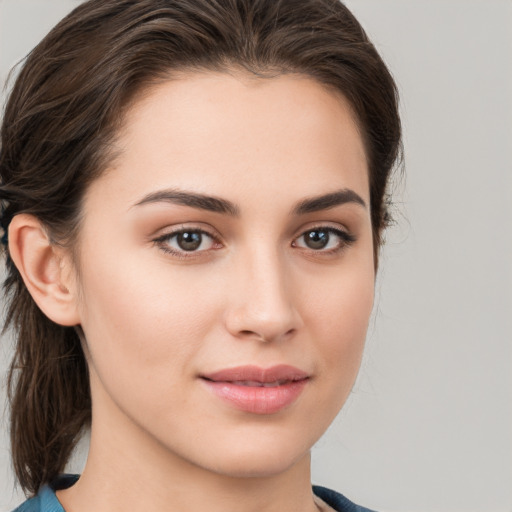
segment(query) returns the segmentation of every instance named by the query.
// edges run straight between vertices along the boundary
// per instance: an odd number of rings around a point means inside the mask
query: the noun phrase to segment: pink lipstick
[[[243,366],[221,370],[210,374],[202,375],[201,378],[208,388],[216,395],[240,410],[256,414],[273,414],[291,405],[299,396],[309,379],[309,375],[305,372],[294,367],[286,365],[279,365],[265,369],[254,366]]]

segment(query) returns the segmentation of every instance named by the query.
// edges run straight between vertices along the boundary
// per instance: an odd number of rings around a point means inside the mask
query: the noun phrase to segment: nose
[[[229,288],[229,303],[225,312],[225,322],[227,330],[235,337],[241,339],[252,339],[264,342],[275,342],[290,338],[303,324],[297,306],[297,297],[293,289],[293,280],[286,266],[279,258],[279,254],[253,254],[240,261],[231,277]]]

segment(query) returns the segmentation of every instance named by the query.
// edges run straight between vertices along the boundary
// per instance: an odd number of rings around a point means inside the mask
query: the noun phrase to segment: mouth
[[[257,366],[247,365],[224,369],[211,373],[202,375],[202,378],[215,382],[237,382],[247,386],[265,384],[279,385],[286,382],[302,380],[309,377],[308,373],[290,365],[277,365],[267,368],[261,368]]]
[[[248,381],[230,381],[232,384],[240,386],[257,387],[263,387],[270,388],[280,386],[286,384],[291,381],[285,380],[280,380],[278,381],[270,382]]]
[[[291,406],[299,397],[310,378],[307,373],[294,367],[286,365],[280,365],[265,369],[254,366],[244,366],[222,370],[217,372],[200,376],[205,385],[213,394],[232,407],[245,412],[256,414],[274,414]]]

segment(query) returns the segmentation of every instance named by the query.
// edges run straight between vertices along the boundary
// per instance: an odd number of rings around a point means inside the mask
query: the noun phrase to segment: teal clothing
[[[56,496],[55,491],[71,487],[78,479],[80,475],[61,475],[50,485],[44,485],[36,496],[28,500],[14,510],[13,512],[65,512],[62,506]]]
[[[79,475],[61,475],[50,485],[43,486],[38,494],[34,497],[28,500],[12,512],[65,512],[56,496],[55,491],[67,488],[74,484],[78,479]],[[342,495],[336,492],[326,488],[318,486],[313,486],[314,495],[316,495],[338,512],[372,512],[371,510],[356,505]]]

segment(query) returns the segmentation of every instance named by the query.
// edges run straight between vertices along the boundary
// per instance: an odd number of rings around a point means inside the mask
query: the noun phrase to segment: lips
[[[226,369],[209,374],[202,375],[201,378],[208,389],[225,402],[242,411],[257,414],[274,414],[288,407],[294,403],[301,393],[309,380],[309,374],[290,365],[278,365],[265,369],[254,366],[244,366]]]
[[[278,380],[280,381],[265,382],[251,381],[232,381],[233,384],[242,386],[257,387],[276,387],[285,384],[290,381],[282,380]]]

